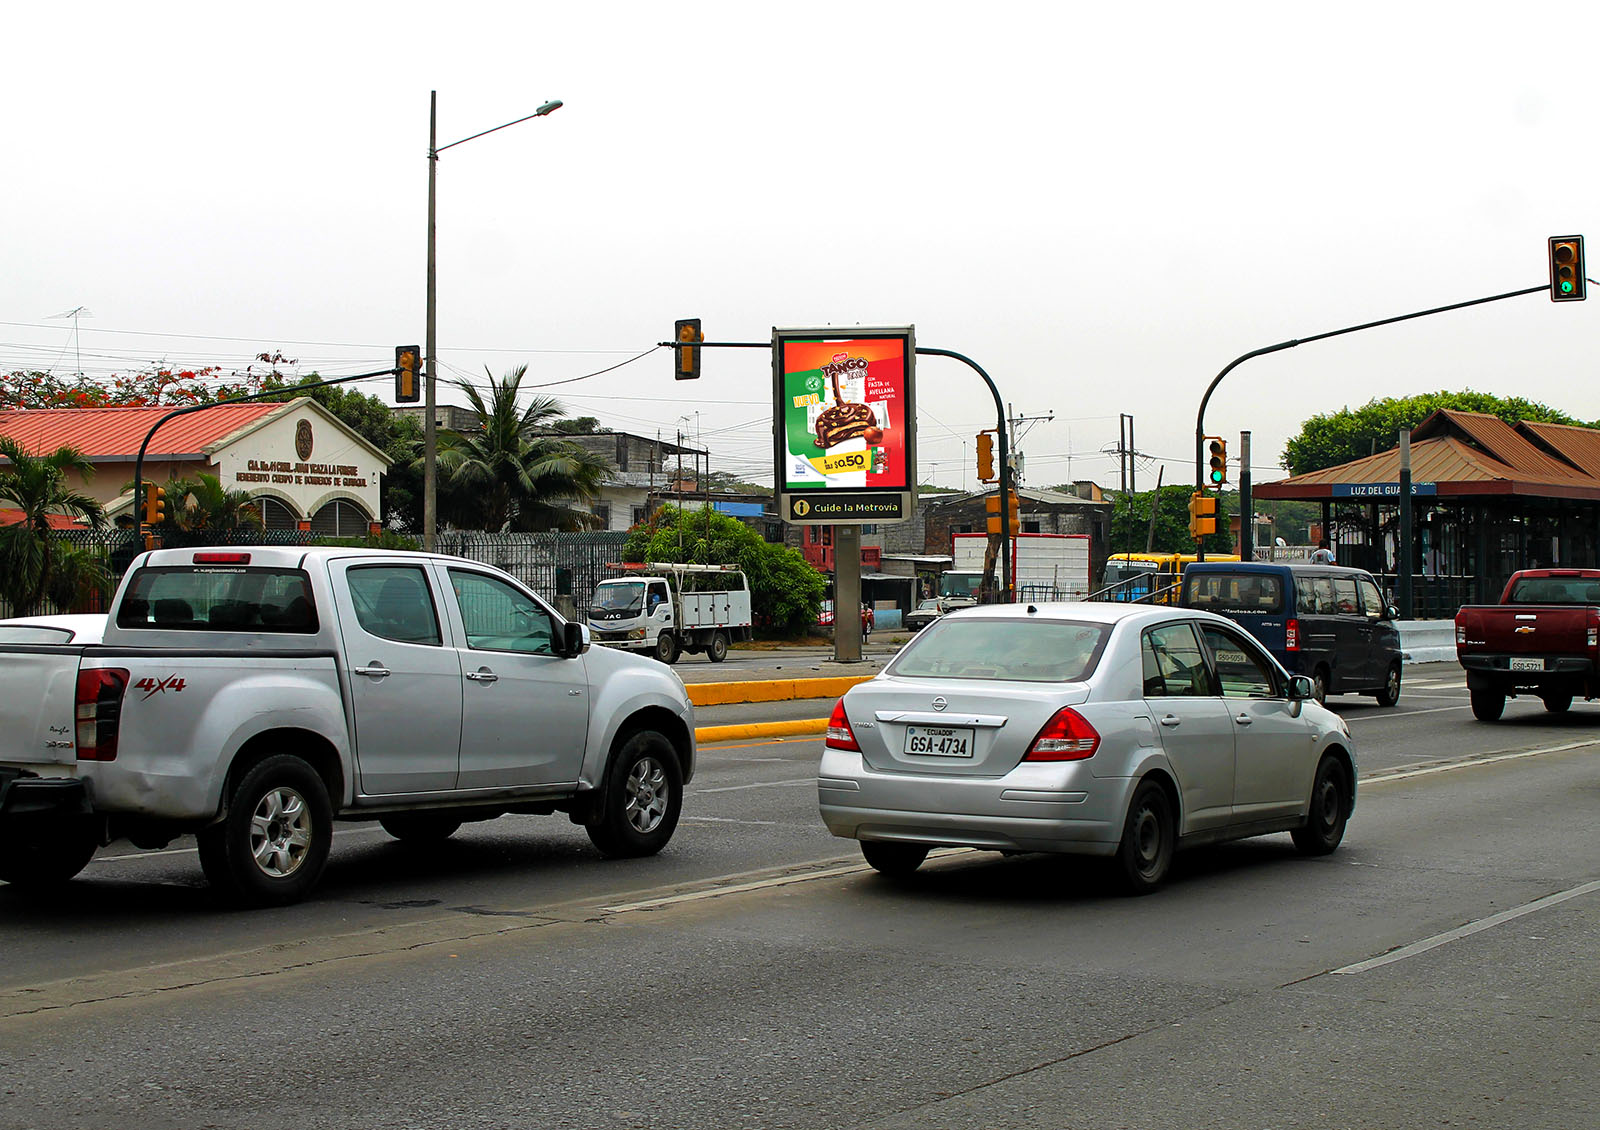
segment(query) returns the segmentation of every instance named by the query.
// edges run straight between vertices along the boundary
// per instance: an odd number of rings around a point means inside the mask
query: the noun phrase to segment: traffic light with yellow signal
[[[421,352],[419,347],[415,345],[395,347],[395,400],[400,403],[415,403],[421,399]]]
[[[985,499],[987,516],[987,533],[997,535],[1002,532],[1000,516],[1003,504],[1007,515],[1009,532],[1014,535],[1019,532],[1020,522],[1020,499],[1015,491],[1008,491],[1002,503],[1002,498],[998,493]]]
[[[1214,489],[1220,489],[1227,481],[1227,441],[1219,437],[1207,437],[1208,468],[1206,474],[1206,484]]]
[[[996,478],[995,471],[994,449],[995,437],[993,431],[984,431],[977,434],[977,454],[978,478],[982,483],[994,482]]]
[[[1583,237],[1579,235],[1549,237],[1550,295],[1552,301],[1580,301],[1586,298],[1586,285],[1583,246]]]
[[[1189,530],[1192,538],[1198,541],[1216,532],[1217,498],[1203,491],[1194,491],[1189,501]]]
[[[700,375],[700,362],[701,350],[697,347],[699,343],[704,341],[701,319],[676,320],[674,338],[679,344],[674,347],[675,356],[675,380],[699,379]]]
[[[154,482],[146,481],[143,485],[143,521],[146,526],[159,526],[165,519],[165,490]]]

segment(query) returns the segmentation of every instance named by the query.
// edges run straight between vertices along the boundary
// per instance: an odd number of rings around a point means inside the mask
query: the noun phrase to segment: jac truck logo
[[[149,677],[144,677],[133,684],[136,690],[144,691],[144,700],[148,700],[155,695],[170,690],[174,692],[181,692],[186,684],[186,680],[173,674],[160,680]]]

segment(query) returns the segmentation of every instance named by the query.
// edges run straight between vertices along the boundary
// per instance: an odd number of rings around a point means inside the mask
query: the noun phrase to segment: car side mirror
[[[1314,683],[1310,677],[1301,675],[1290,677],[1288,685],[1288,698],[1293,701],[1301,701],[1314,697],[1315,691]]]
[[[590,645],[590,630],[588,626],[580,623],[567,622],[563,624],[562,637],[562,656],[572,658],[582,654]]]
[[[1393,605],[1387,605],[1384,610],[1384,619],[1391,620],[1395,620],[1399,618],[1399,611],[1397,607]]]

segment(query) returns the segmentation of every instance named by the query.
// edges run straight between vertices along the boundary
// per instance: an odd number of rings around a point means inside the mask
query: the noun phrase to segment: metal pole
[[[423,537],[424,549],[431,552],[436,546],[437,510],[436,357],[436,171],[438,158],[436,124],[437,93],[430,93],[430,115],[428,165],[428,213],[427,217],[425,362],[424,479]]]
[[[1410,437],[1410,428],[1399,431],[1400,466],[1399,475],[1400,503],[1399,508],[1399,526],[1396,537],[1397,565],[1397,597],[1401,619],[1410,620],[1413,614],[1412,565],[1411,545],[1413,528],[1412,483]]]
[[[1253,506],[1251,490],[1250,457],[1251,431],[1245,430],[1240,433],[1241,462],[1239,479],[1240,489],[1240,500],[1239,507],[1241,526],[1239,553],[1241,561],[1248,562],[1253,560],[1254,543],[1253,538]]]

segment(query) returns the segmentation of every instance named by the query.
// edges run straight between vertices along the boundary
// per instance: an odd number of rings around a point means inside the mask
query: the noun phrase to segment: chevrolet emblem
[[[1514,634],[1527,634],[1535,632],[1536,628],[1530,625],[1522,625],[1514,628]]]

